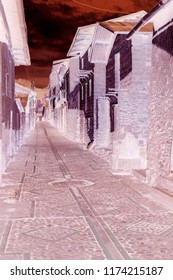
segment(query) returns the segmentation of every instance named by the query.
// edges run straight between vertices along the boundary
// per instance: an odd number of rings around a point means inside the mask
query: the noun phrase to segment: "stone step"
[[[164,188],[171,192],[173,192],[173,176],[169,176],[171,177],[160,177],[159,185]]]
[[[140,169],[136,170],[138,169],[133,169],[132,171],[132,175],[136,178],[145,183],[147,182],[146,175],[146,170],[144,169]]]

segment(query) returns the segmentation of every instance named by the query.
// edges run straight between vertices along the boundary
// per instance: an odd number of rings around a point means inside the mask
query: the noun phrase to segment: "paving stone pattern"
[[[37,122],[36,128],[28,136],[16,155],[14,161],[10,163],[3,176],[3,183],[0,189],[0,259],[15,259],[56,259],[60,260],[87,259],[173,259],[173,206],[168,208],[165,199],[156,200],[155,191],[162,197],[162,192],[149,187],[130,176],[113,175],[107,162],[82,147],[78,144],[68,140],[58,133],[56,129],[45,122]],[[167,196],[169,200],[169,206],[172,198]]]

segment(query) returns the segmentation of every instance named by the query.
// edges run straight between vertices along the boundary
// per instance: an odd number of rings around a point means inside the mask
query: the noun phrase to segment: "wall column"
[[[73,140],[80,141],[80,101],[79,96],[80,98],[79,87],[79,57],[73,57],[75,58],[70,58],[69,63],[69,92],[67,95],[68,104],[67,115],[67,134],[69,138]]]
[[[110,119],[108,123],[107,123],[109,115],[107,117],[108,110],[106,109],[108,105],[107,100],[107,98],[104,100],[106,92],[106,64],[102,63],[95,63],[94,72],[94,140],[98,146],[102,146],[103,143],[108,142],[106,141],[107,135],[106,131],[108,128],[110,133]],[[106,115],[105,120],[104,119],[104,115],[105,117]],[[104,105],[106,106],[104,109]],[[99,132],[103,131],[102,132],[102,133]],[[104,143],[104,147],[105,147],[105,145]]]
[[[152,34],[148,34],[138,33],[140,34],[133,34],[131,48],[127,49],[129,53],[128,58],[129,60],[120,54],[121,57],[120,62],[120,78],[121,76],[120,87],[118,96],[117,119],[117,129],[116,138],[113,142],[113,152],[111,160],[113,170],[117,169],[127,171],[130,173],[132,169],[146,169],[146,156],[148,128],[148,103],[150,88],[151,61],[152,43]],[[124,69],[131,69],[131,71],[122,77],[122,73]]]

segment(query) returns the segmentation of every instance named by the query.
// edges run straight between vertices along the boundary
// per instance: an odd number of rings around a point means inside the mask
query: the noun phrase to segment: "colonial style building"
[[[91,45],[93,38],[96,24],[82,27],[79,27],[77,31],[71,46],[67,55],[68,58],[63,60],[55,61],[53,63],[52,71],[50,77],[50,100],[58,101],[57,105],[53,105],[53,101],[51,101],[54,113],[53,115],[56,120],[55,114],[57,115],[57,119],[54,124],[61,129],[63,122],[63,131],[69,138],[86,144],[93,139],[93,111],[92,107],[93,89],[93,67],[89,61],[88,57],[88,53],[91,49]]]
[[[35,114],[36,106],[36,97],[37,95],[35,91],[31,89],[25,87],[19,84],[15,83],[15,101],[13,104],[13,109],[12,130],[12,145],[13,145],[11,154],[12,154],[20,147],[23,142],[24,137],[27,132],[31,129],[35,127],[35,122],[36,118]]]
[[[113,141],[117,133],[117,112],[118,94],[123,87],[122,80],[126,78],[128,80],[127,76],[131,74],[132,66],[132,54],[131,41],[126,41],[125,37],[138,20],[147,13],[140,12],[106,22],[93,24],[88,26],[80,27],[78,29],[68,53],[69,81],[69,85],[67,93],[67,116],[69,116],[66,128],[66,134],[71,138],[79,141],[87,145],[88,142],[95,141],[95,150],[100,150],[107,149],[111,154]],[[140,38],[149,36],[151,46],[152,30],[152,23],[150,25],[142,29],[139,33]],[[140,61],[141,52],[136,55]],[[51,76],[55,74],[53,65]],[[50,79],[50,87],[53,87],[52,79]],[[137,92],[141,85],[138,83],[136,90]],[[135,52],[133,52],[133,59],[135,60]],[[58,77],[56,77],[57,81],[56,89],[58,86]],[[62,61],[58,61],[58,65],[61,65]],[[144,50],[143,42],[140,43]],[[135,67],[133,67],[133,72],[135,72]],[[146,51],[145,56],[149,55]],[[151,61],[151,53],[149,58]],[[113,160],[114,155],[111,156]]]
[[[85,144],[95,142],[94,152],[102,151],[101,154],[106,156],[110,163],[114,173],[132,173],[152,186],[168,184],[172,185],[171,176],[173,168],[173,103],[172,84],[173,66],[172,56],[173,52],[172,39],[173,1],[166,0],[160,2],[150,13],[141,12],[83,27],[79,27],[67,55],[68,59],[68,66],[61,79],[62,81],[68,72],[65,103],[66,109],[66,127],[64,131],[67,136]],[[61,61],[57,64],[65,63]]]
[[[30,65],[30,58],[28,49],[26,29],[24,14],[23,2],[20,0],[1,0],[0,3],[0,182],[1,178],[2,172],[7,165],[10,159],[10,155],[12,146],[11,137],[11,132],[14,128],[13,123],[13,116],[15,85],[15,66],[22,65]]]
[[[50,103],[49,110],[49,117],[53,125],[58,128],[61,132],[61,133],[65,134],[67,130],[66,128],[67,126],[67,97],[69,90],[69,59],[65,59],[63,60],[55,61],[53,62],[52,71],[50,75],[49,96]]]

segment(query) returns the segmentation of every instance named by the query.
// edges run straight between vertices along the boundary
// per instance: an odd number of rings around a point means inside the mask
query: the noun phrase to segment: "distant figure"
[[[43,107],[38,107],[37,110],[37,120],[42,121],[43,113]]]
[[[42,117],[44,121],[45,111],[45,106],[43,106],[42,111]]]
[[[42,114],[41,113],[37,113],[37,120],[42,121]]]

